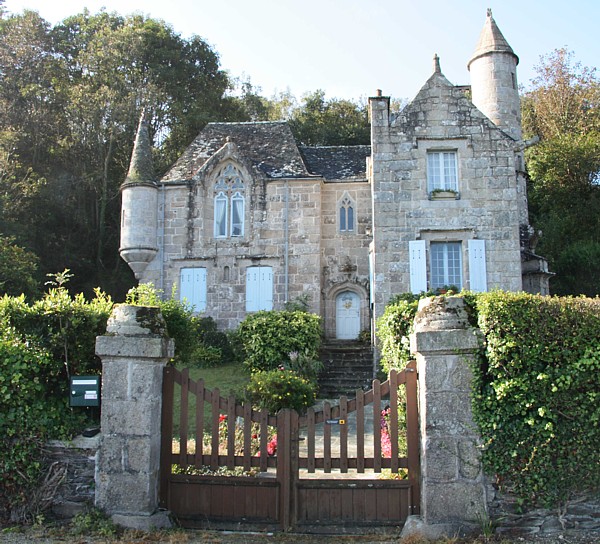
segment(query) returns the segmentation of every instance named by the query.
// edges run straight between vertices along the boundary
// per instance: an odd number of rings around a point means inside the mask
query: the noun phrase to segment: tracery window
[[[216,238],[239,237],[244,236],[245,200],[245,188],[241,173],[233,164],[227,164],[219,173],[217,176],[214,189],[215,194],[214,199],[214,235]]]
[[[339,203],[339,231],[343,233],[354,232],[355,230],[355,209],[354,204],[351,198],[346,194]]]

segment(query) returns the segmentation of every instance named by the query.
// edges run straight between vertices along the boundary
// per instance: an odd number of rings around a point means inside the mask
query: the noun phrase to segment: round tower
[[[120,247],[120,256],[126,261],[138,280],[150,261],[153,260],[158,251],[157,238],[158,214],[157,206],[158,202],[158,187],[153,170],[150,142],[147,125],[143,113],[138,128],[128,174],[121,188],[122,201]]]
[[[492,10],[488,8],[486,21],[482,30],[474,53],[468,64],[471,81],[472,103],[500,128],[517,140],[521,140],[521,112],[516,69],[519,59],[502,34],[492,16]]]

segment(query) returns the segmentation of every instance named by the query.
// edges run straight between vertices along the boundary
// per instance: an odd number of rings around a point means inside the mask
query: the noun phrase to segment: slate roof
[[[322,176],[327,180],[335,180],[346,181],[366,178],[366,159],[371,153],[371,147],[366,145],[360,146],[325,146],[311,147],[301,146],[299,149],[311,174]]]
[[[199,169],[220,149],[229,141],[236,145],[240,153],[256,169],[268,178],[302,178],[311,176],[301,156],[297,145],[287,122],[252,122],[250,123],[209,123],[176,162],[163,178],[163,182],[178,182],[190,180]]]

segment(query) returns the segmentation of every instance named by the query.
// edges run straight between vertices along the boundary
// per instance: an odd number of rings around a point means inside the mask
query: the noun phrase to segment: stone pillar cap
[[[128,336],[133,336],[137,337],[142,336],[159,337],[168,338],[166,323],[158,307],[137,306],[125,304],[119,305],[115,305],[107,323],[107,335]]]
[[[468,317],[465,304],[463,297],[457,296],[451,296],[449,297],[438,296],[420,299],[415,320],[415,331],[434,330],[442,330],[465,329],[469,328]]]

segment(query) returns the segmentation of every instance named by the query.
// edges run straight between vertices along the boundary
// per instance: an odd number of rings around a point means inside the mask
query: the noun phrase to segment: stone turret
[[[492,10],[488,8],[486,21],[480,35],[478,43],[471,59],[468,64],[471,80],[472,101],[475,105],[481,111],[500,128],[517,140],[521,140],[521,112],[516,69],[519,59],[502,34],[492,16]]]
[[[120,255],[128,264],[138,279],[150,261],[153,260],[158,251],[157,232],[158,212],[157,208],[158,198],[158,188],[153,169],[150,140],[144,114],[141,115],[128,174],[121,188],[122,200],[120,249]]]

